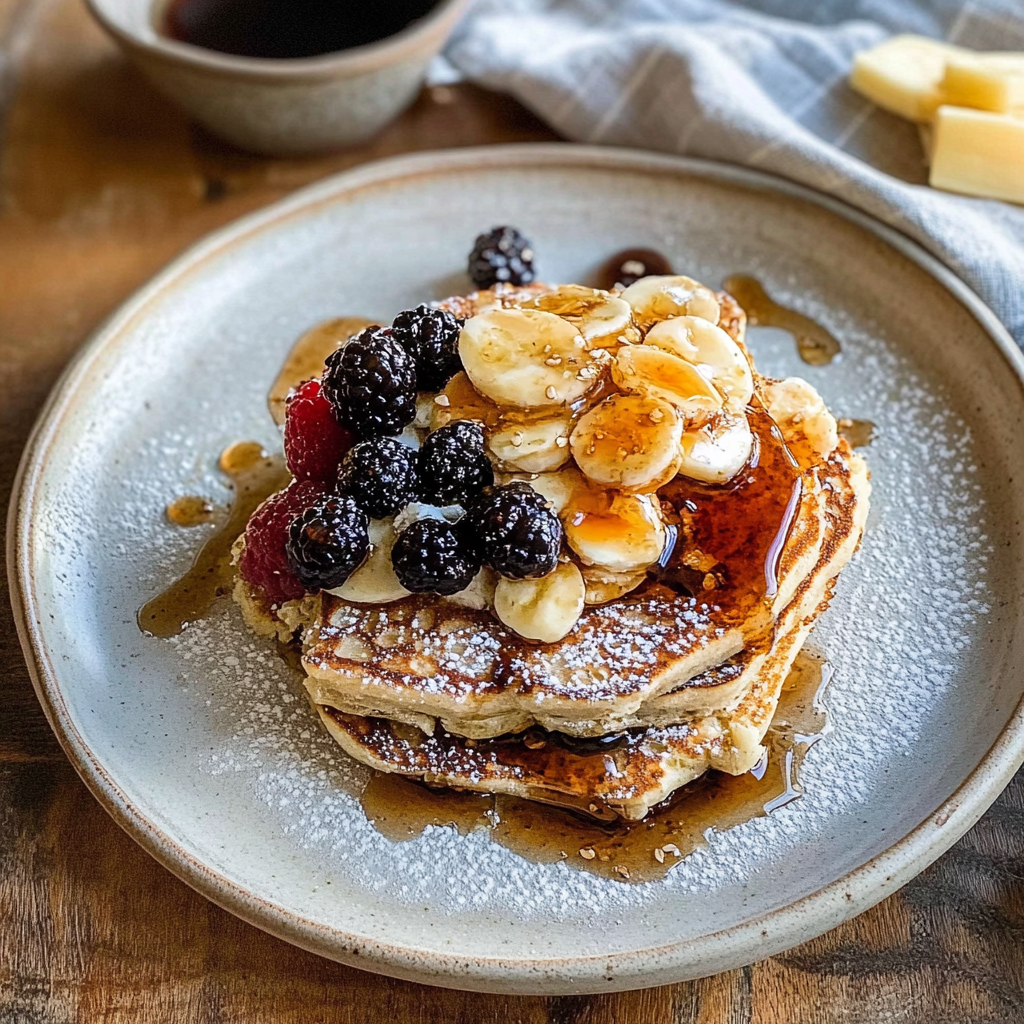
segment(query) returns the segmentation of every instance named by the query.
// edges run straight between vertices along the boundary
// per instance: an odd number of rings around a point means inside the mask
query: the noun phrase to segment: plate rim
[[[766,173],[732,164],[630,149],[559,143],[535,143],[472,147],[407,154],[368,163],[328,177],[223,226],[192,244],[123,302],[82,344],[54,385],[31,431],[14,480],[7,523],[7,564],[12,610],[32,683],[50,725],[79,776],[113,819],[165,868],[219,906],[279,938],[341,963],[416,982],[483,992],[557,994],[618,991],[699,978],[754,962],[822,934],[884,899],[944,853],[981,817],[1024,761],[1024,698],[1019,702],[999,736],[960,786],[915,828],[874,857],[815,892],[761,916],[701,937],[616,953],[568,957],[515,957],[459,956],[342,931],[282,907],[207,867],[134,807],[72,723],[56,673],[42,641],[32,576],[33,514],[47,454],[76,395],[97,360],[115,350],[125,329],[154,301],[210,259],[250,236],[359,190],[401,180],[483,168],[550,167],[657,172],[714,181],[779,194],[816,205],[873,234],[928,273],[972,314],[997,348],[1024,392],[1024,355],[995,314],[947,265],[900,231],[827,194]]]

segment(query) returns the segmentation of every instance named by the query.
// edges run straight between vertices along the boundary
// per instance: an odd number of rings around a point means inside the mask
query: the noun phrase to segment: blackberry
[[[465,508],[488,486],[493,483],[494,476],[491,464],[484,450],[484,437],[481,425],[468,420],[457,420],[428,434],[419,452],[418,461],[421,500],[440,506],[461,505]]]
[[[443,595],[451,595],[466,588],[480,569],[480,563],[471,549],[467,549],[460,541],[458,532],[447,522],[435,519],[422,519],[414,522],[399,534],[393,546],[391,555],[393,568],[400,584],[413,593],[432,592]]]
[[[366,557],[369,551],[368,518],[351,497],[330,495],[320,499],[291,521],[288,534],[287,551],[288,562],[295,576],[307,591],[330,589],[341,586]]]
[[[490,288],[499,283],[518,285],[527,284],[533,281],[535,277],[533,265],[534,255],[531,243],[514,227],[501,226],[493,228],[489,233],[478,236],[468,262],[468,274],[477,288]]]
[[[463,322],[448,311],[422,305],[398,314],[392,325],[392,331],[394,336],[414,360],[417,374],[417,386],[420,391],[441,391],[462,366],[458,351],[458,342]]]
[[[394,515],[417,497],[416,452],[395,438],[375,438],[357,443],[345,454],[338,476],[338,492],[351,497],[371,518],[378,519]]]
[[[491,566],[501,575],[511,579],[539,578],[553,572],[557,565],[564,535],[561,523],[544,498],[525,482],[514,482],[505,486],[487,489],[459,523],[465,544],[474,546],[483,563]]]
[[[327,356],[321,388],[331,404],[336,420],[360,439],[396,435],[414,419],[416,410],[416,371],[413,359],[385,327],[369,327],[348,341],[346,345]]]

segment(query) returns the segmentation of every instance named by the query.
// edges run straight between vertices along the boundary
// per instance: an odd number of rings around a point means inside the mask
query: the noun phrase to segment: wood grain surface
[[[210,1022],[531,1022],[557,1024],[794,1024],[906,1022],[974,1024],[1024,1021],[1024,782],[1018,777],[974,830],[928,871],[883,904],[819,939],[744,969],[691,983],[619,995],[552,998],[479,996],[413,985],[339,966],[265,935],[212,905],[158,866],[106,816],[67,763],[34,697],[5,598],[0,603],[0,1022],[7,1024]],[[368,159],[424,148],[553,138],[552,133],[511,100],[467,87],[426,90],[411,110],[369,145],[329,158],[285,162],[247,157],[210,140],[152,92],[91,22],[77,0],[0,0],[0,496],[5,508],[18,459],[37,410],[74,348],[126,295],[196,237],[311,180]]]

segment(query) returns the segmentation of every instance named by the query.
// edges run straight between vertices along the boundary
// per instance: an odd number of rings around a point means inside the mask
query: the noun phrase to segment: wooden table
[[[237,920],[192,891],[143,853],[99,808],[64,757],[37,705],[5,600],[0,603],[0,1023],[87,1022],[442,1022],[515,1021],[565,1024],[701,1022],[705,1024],[848,1024],[1024,1021],[1024,782],[1019,775],[978,826],[935,865],[882,905],[817,940],[743,969],[695,982],[620,995],[549,998],[483,996],[422,987],[360,972],[300,951]],[[368,146],[327,158],[277,162],[238,154],[198,131],[147,87],[88,19],[78,0],[0,0],[0,466],[0,501],[7,502],[18,459],[37,410],[67,359],[104,316],[184,246],[219,225],[328,173],[377,157],[415,149],[554,138],[551,132],[511,100],[468,87],[427,90],[408,113]]]

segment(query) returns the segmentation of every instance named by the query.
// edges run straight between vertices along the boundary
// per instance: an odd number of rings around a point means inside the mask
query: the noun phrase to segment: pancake
[[[353,757],[375,768],[443,785],[556,803],[604,816],[634,819],[710,768],[741,775],[756,763],[785,678],[814,621],[827,605],[835,578],[853,554],[862,534],[870,490],[865,463],[838,437],[835,421],[813,388],[798,378],[776,381],[757,375],[745,345],[745,314],[731,297],[696,286],[707,315],[732,338],[749,364],[746,388],[730,407],[712,387],[718,411],[678,441],[681,453],[696,434],[749,426],[745,451],[719,477],[666,464],[667,475],[647,480],[668,540],[629,573],[600,569],[575,552],[586,586],[586,604],[569,632],[552,644],[527,640],[502,623],[494,610],[495,573],[485,568],[469,588],[451,597],[420,594],[385,602],[326,592],[273,608],[240,578],[234,592],[248,623],[261,633],[301,637],[306,688],[328,731]],[[668,352],[664,316],[620,320],[630,326],[586,340],[589,364],[574,379],[602,375],[576,406],[569,395],[558,408],[570,424],[558,440],[574,444],[591,408],[616,404],[623,392],[649,394],[618,375]],[[421,396],[417,438],[455,418],[483,422],[494,447],[494,431],[525,429],[552,410],[498,405],[475,389],[464,366],[440,396]],[[495,324],[508,316],[573,320],[573,312],[558,305],[585,290],[536,284],[523,288],[501,287],[439,303],[458,316]],[[603,507],[586,505],[592,492],[636,495],[585,467],[584,452],[573,447],[568,484],[557,467],[532,474],[497,463],[498,480],[527,479],[564,519]],[[609,736],[616,738],[598,754],[584,752]],[[489,367],[495,395],[505,386]],[[727,338],[735,363],[745,363]],[[626,430],[645,429],[630,417]],[[505,313],[515,306],[539,313]]]
[[[712,714],[690,714],[673,691],[655,700],[649,714],[654,724],[626,729],[617,747],[583,754],[538,729],[481,741],[469,739],[436,727],[429,734],[385,718],[356,716],[325,705],[316,706],[327,730],[350,755],[373,768],[459,789],[506,794],[576,809],[600,817],[614,816],[635,820],[710,768],[738,775],[750,770],[764,754],[762,742],[773,717],[785,679],[816,618],[827,607],[834,581],[858,546],[866,517],[870,487],[864,462],[842,443],[837,460],[847,463],[848,474],[836,473],[829,481],[826,513],[830,530],[815,567],[778,620],[773,637],[749,648],[690,682],[694,688],[726,686],[740,695],[732,708]]]

